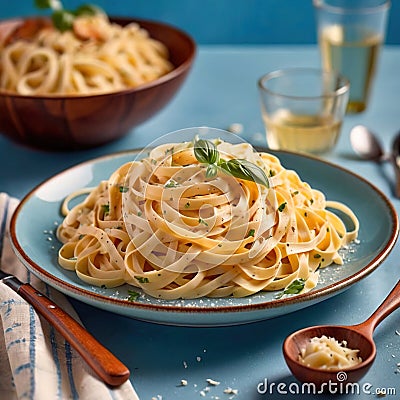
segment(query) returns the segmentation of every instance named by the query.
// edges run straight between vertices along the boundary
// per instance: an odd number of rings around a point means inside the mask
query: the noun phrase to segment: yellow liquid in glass
[[[274,150],[287,150],[297,152],[314,153],[316,154],[328,152],[335,146],[341,129],[341,121],[335,121],[332,117],[315,115],[299,115],[293,114],[286,110],[281,110],[271,117],[263,113],[263,117],[266,128],[268,147]]]
[[[323,67],[328,70],[334,70],[340,73],[349,79],[350,83],[350,96],[347,111],[352,112],[358,112],[363,111],[366,107],[375,70],[382,39],[379,35],[366,33],[355,27],[346,31],[340,26],[334,25],[324,29],[320,37],[321,50]]]

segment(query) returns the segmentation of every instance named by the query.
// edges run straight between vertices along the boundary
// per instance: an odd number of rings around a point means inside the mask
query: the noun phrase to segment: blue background
[[[130,16],[163,21],[177,26],[191,34],[199,44],[311,44],[316,43],[316,26],[312,0],[63,0],[64,7],[72,9],[83,3],[94,3],[102,7],[109,15],[120,16]],[[8,0],[0,0],[0,18],[38,14],[38,10],[33,5],[33,0],[12,1]],[[393,0],[388,25],[386,43],[391,44],[400,44],[400,0]]]
[[[105,154],[147,145],[159,135],[186,127],[207,126],[225,129],[233,122],[244,124],[243,138],[259,146],[266,144],[258,100],[256,81],[263,73],[285,67],[315,66],[320,60],[316,43],[314,14],[311,0],[64,0],[66,6],[73,8],[82,1],[95,1],[110,14],[134,16],[164,21],[180,27],[191,34],[199,44],[255,44],[261,46],[201,46],[191,73],[176,98],[155,117],[135,129],[122,139],[101,147],[83,151],[56,153],[29,149],[15,144],[0,135],[0,159],[3,163],[0,173],[0,190],[21,198],[36,185],[54,174],[83,161]],[[296,329],[315,324],[355,324],[366,318],[379,304],[398,278],[400,250],[397,245],[385,262],[370,276],[338,296],[296,313],[257,323],[227,328],[189,328],[155,325],[107,313],[77,301],[73,303],[86,327],[132,370],[132,381],[143,400],[159,395],[166,399],[202,399],[197,390],[203,389],[205,378],[211,377],[221,381],[220,392],[227,386],[240,389],[236,400],[290,399],[290,396],[256,394],[256,384],[267,376],[269,382],[290,384],[294,381],[283,359],[281,349],[283,338]],[[400,214],[400,200],[393,197],[394,174],[389,163],[361,162],[350,148],[349,135],[351,127],[357,124],[365,124],[378,134],[385,149],[389,149],[394,135],[399,129],[400,82],[399,76],[400,46],[386,46],[383,51],[370,106],[364,113],[346,116],[337,148],[327,159],[360,175],[385,193]],[[385,396],[385,400],[398,399],[399,385],[398,364],[400,360],[399,309],[396,314],[381,323],[375,335],[378,349],[375,365],[362,383],[372,383],[374,389],[396,387],[397,396]],[[0,0],[0,18],[36,13],[32,5],[33,0]],[[400,44],[400,0],[393,0],[388,29],[387,44]],[[377,395],[343,396],[347,400],[377,400]],[[190,393],[178,386],[181,378],[188,379]],[[183,360],[189,361],[189,369],[184,369]],[[305,399],[315,400],[315,396],[300,396]],[[220,399],[228,399],[229,395],[221,394]],[[201,363],[195,358],[202,355]],[[327,400],[338,398],[330,395]],[[294,45],[282,47],[277,44]]]

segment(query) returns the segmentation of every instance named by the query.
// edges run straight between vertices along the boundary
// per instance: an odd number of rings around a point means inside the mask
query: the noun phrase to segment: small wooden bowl
[[[373,337],[374,331],[378,324],[382,321],[400,306],[400,279],[395,286],[380,305],[368,319],[361,323],[354,325],[346,326],[326,325],[312,326],[294,332],[286,338],[283,344],[283,352],[286,363],[294,376],[301,382],[314,384],[316,388],[332,393],[341,394],[337,390],[338,386],[351,389],[351,385],[361,379],[370,369],[376,357],[376,347]],[[308,367],[299,361],[299,356],[301,349],[305,348],[308,342],[311,338],[324,336],[335,338],[339,342],[345,341],[349,349],[358,349],[358,355],[362,360],[360,363],[334,371]],[[331,391],[332,386],[335,391]]]
[[[363,331],[358,331],[347,326],[316,326],[303,329],[294,333],[286,338],[283,345],[283,352],[285,360],[292,374],[301,382],[314,384],[316,388],[321,389],[329,390],[330,385],[344,385],[358,382],[368,371],[372,365],[376,355],[376,348],[373,340],[366,335]],[[298,358],[301,351],[312,337],[321,337],[322,335],[333,337],[340,342],[344,341],[348,343],[348,347],[359,350],[358,356],[364,360],[359,364],[339,370],[325,370],[306,366],[300,362]]]
[[[193,39],[186,33],[172,26],[158,22],[136,19],[114,17],[109,19],[123,26],[132,22],[136,22],[149,32],[150,36],[164,43],[169,50],[171,61],[175,67],[171,72],[156,80],[139,87],[112,93],[88,96],[28,96],[0,92],[0,132],[14,141],[30,147],[48,150],[76,150],[94,147],[117,139],[125,135],[134,127],[149,119],[159,111],[171,100],[183,83],[193,63],[196,51],[196,45]],[[0,37],[24,22],[24,18],[0,21]]]

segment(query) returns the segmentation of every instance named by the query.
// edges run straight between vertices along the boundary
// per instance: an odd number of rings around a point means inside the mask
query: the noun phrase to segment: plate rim
[[[322,300],[342,291],[369,275],[382,263],[392,250],[399,236],[399,221],[397,213],[389,198],[375,185],[360,175],[338,164],[312,155],[295,153],[290,151],[274,150],[259,146],[253,146],[256,151],[264,151],[275,155],[286,154],[319,162],[327,165],[332,168],[340,170],[361,181],[372,189],[386,205],[390,213],[390,219],[393,224],[389,239],[382,250],[366,265],[354,274],[321,288],[313,289],[312,291],[294,296],[258,303],[222,305],[217,307],[207,306],[187,306],[134,302],[103,295],[83,288],[78,287],[55,276],[31,259],[20,244],[17,235],[17,228],[18,218],[25,205],[36,193],[42,187],[52,180],[70,172],[88,165],[141,152],[146,148],[137,148],[113,152],[80,162],[52,175],[35,186],[23,197],[17,206],[10,220],[10,239],[14,251],[25,267],[44,281],[67,295],[75,294],[83,302],[82,297],[91,299],[95,301],[129,309],[136,309],[167,313],[197,314],[240,313],[251,312],[269,309],[274,309],[306,302],[313,304],[313,301]]]

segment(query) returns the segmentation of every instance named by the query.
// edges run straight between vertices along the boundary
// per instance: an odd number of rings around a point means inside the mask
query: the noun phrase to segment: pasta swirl
[[[76,272],[81,279],[93,285],[112,287],[126,283],[138,287],[151,296],[166,299],[233,296],[244,297],[262,291],[276,291],[286,288],[295,281],[303,282],[300,292],[310,291],[318,282],[319,269],[334,263],[343,264],[339,250],[357,237],[359,225],[356,215],[345,204],[326,200],[324,194],[303,182],[295,171],[284,168],[277,157],[267,153],[256,153],[248,143],[235,145],[216,141],[218,150],[227,158],[244,158],[261,167],[269,177],[270,189],[247,180],[238,179],[220,171],[215,177],[206,176],[206,167],[198,162],[194,156],[192,143],[178,143],[159,146],[153,149],[147,158],[122,165],[107,179],[91,190],[86,199],[71,209],[67,207],[72,197],[67,198],[64,207],[65,218],[57,232],[59,240],[64,243],[59,252],[59,265]],[[349,229],[340,217],[341,212],[352,221],[353,227]]]
[[[160,42],[150,37],[148,32],[136,23],[132,23],[123,27],[109,21],[106,15],[98,14],[94,16],[83,16],[75,19],[73,31],[61,32],[48,25],[40,25],[31,38],[13,40],[0,44],[0,89],[14,92],[24,95],[83,95],[98,94],[136,87],[159,78],[172,70],[173,66],[169,60],[168,49]]]

